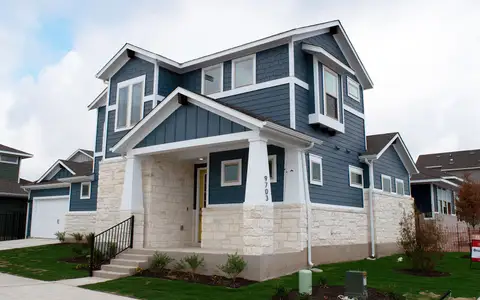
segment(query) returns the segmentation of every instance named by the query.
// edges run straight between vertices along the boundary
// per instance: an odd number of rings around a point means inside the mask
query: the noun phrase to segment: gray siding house
[[[93,173],[94,152],[89,150],[78,149],[65,160],[59,159],[36,181],[22,186],[24,190],[28,191],[28,207],[27,222],[26,226],[27,230],[27,237],[48,238],[55,238],[55,233],[65,231],[74,232],[89,233],[88,228],[80,227],[75,227],[75,231],[71,230],[76,217],[80,214],[84,218],[95,213],[97,206],[97,186],[98,179]]]
[[[78,214],[72,219],[70,231],[86,230],[100,232],[130,217],[135,216],[133,248],[140,252],[154,249],[176,255],[196,252],[209,253],[203,273],[212,273],[225,254],[239,252],[253,267],[243,273],[246,278],[262,280],[290,272],[311,264],[389,254],[396,251],[399,217],[412,209],[408,176],[416,170],[399,135],[392,136],[385,144],[386,150],[376,154],[366,145],[364,103],[364,91],[373,88],[373,83],[340,22],[333,21],[295,29],[190,61],[180,63],[161,55],[127,43],[95,75],[108,85],[88,107],[98,114],[92,187],[98,183],[95,214]],[[128,267],[114,264],[95,272],[96,276],[113,277],[126,276]],[[381,174],[390,175],[393,182],[403,179],[403,192],[393,187],[387,192],[378,186]]]

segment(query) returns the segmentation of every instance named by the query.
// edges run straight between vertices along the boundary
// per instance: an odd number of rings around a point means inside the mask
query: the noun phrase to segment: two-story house
[[[0,225],[1,239],[16,239],[25,237],[25,217],[27,209],[27,202],[28,194],[19,186],[29,182],[20,177],[20,168],[22,160],[33,157],[31,154],[0,144]]]
[[[88,107],[97,111],[97,132],[95,141],[94,176],[99,179],[96,197],[95,232],[100,232],[134,215],[133,247],[138,255],[155,249],[177,255],[195,252],[205,253],[205,273],[214,272],[227,253],[239,252],[248,262],[250,267],[242,275],[247,278],[261,280],[294,271],[308,265],[388,254],[397,250],[398,224],[403,213],[412,211],[412,199],[409,194],[408,176],[402,177],[404,185],[381,189],[373,181],[388,184],[374,169],[386,161],[382,174],[390,177],[390,184],[399,183],[387,167],[391,160],[402,176],[415,171],[414,164],[398,134],[391,136],[378,148],[367,149],[365,132],[364,91],[374,86],[339,20],[295,29],[190,61],[181,63],[130,44],[124,45],[96,75],[108,86]],[[127,257],[94,274],[115,277],[129,274],[135,256]],[[74,219],[78,227],[92,224],[91,215]]]
[[[435,219],[447,226],[457,226],[457,218],[455,214],[455,201],[457,198],[459,188],[467,176],[471,179],[476,181],[480,181],[480,149],[473,150],[468,150],[428,154],[423,154],[418,157],[417,162],[420,173],[412,177],[412,190],[417,208],[428,218]],[[462,221],[458,225],[467,226]]]
[[[79,232],[83,234],[87,234],[94,231],[94,225],[97,203],[96,199],[97,187],[97,181],[93,173],[93,151],[78,149],[71,154],[67,159],[59,159],[34,182],[22,186],[28,193],[27,237],[44,238],[55,238],[55,233],[66,231],[70,233]],[[82,222],[77,223],[78,219]]]

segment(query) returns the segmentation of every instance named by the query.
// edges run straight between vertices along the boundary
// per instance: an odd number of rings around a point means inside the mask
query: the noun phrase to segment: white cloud
[[[480,41],[474,22],[478,4],[472,1],[456,2],[454,7],[447,3],[405,2],[390,3],[374,1],[327,3],[323,1],[243,1],[234,5],[227,1],[164,1],[144,0],[131,5],[122,5],[120,1],[85,2],[74,4],[26,1],[8,7],[11,12],[5,20],[0,19],[0,97],[2,104],[0,111],[0,142],[32,153],[36,156],[22,164],[22,175],[34,180],[57,158],[66,157],[77,148],[93,148],[96,112],[87,112],[86,107],[102,88],[103,84],[93,76],[125,42],[133,43],[179,61],[191,59],[295,27],[336,19],[341,20],[375,83],[375,88],[365,93],[368,132],[400,131],[414,156],[422,152],[432,152],[480,146],[480,138],[477,134],[476,112],[480,111],[480,104],[475,99],[474,87],[478,85],[480,60],[476,54],[480,48]],[[41,60],[46,53],[30,50],[32,35],[42,19],[50,16],[61,16],[72,20],[73,36],[73,48],[53,64],[45,65],[38,75],[19,78],[12,76],[26,56]],[[44,44],[34,49],[48,49]]]

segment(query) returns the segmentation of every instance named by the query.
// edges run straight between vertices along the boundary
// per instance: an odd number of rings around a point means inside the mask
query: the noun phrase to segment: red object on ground
[[[471,261],[474,262],[480,262],[480,240],[472,240],[471,258]]]

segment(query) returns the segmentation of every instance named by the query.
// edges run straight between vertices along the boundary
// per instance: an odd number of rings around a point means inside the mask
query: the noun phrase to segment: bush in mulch
[[[316,300],[330,300],[337,300],[339,295],[344,295],[345,291],[344,286],[316,286],[312,288],[312,295],[302,295],[296,290],[289,290],[283,287],[277,287],[275,295],[272,296],[271,300],[299,300],[303,299]],[[395,294],[391,292],[383,292],[373,288],[368,288],[368,300],[401,300],[406,298],[400,295]]]
[[[443,272],[434,270],[427,270],[409,269],[397,269],[396,271],[401,273],[410,275],[428,277],[447,277],[451,275],[451,274],[447,272]]]
[[[205,275],[195,274],[193,277],[191,272],[179,271],[175,270],[163,269],[149,269],[145,270],[139,270],[135,276],[157,278],[172,280],[178,280],[195,283],[208,285],[215,286],[223,286],[227,287],[236,288],[256,283],[256,281],[253,281],[242,278],[236,278],[233,284],[233,280],[222,276],[214,275]]]

